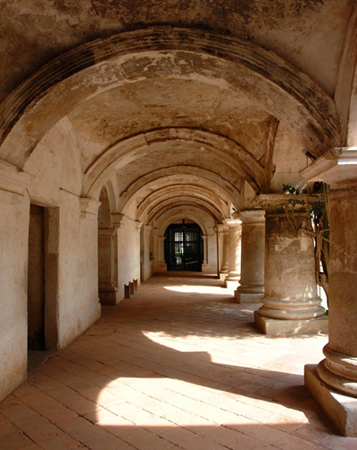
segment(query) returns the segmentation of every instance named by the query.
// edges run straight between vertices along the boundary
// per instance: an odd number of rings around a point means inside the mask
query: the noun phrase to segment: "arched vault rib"
[[[221,199],[217,195],[213,194],[210,190],[196,185],[187,184],[184,186],[166,186],[160,189],[157,189],[145,197],[137,206],[137,220],[142,220],[143,216],[152,217],[152,213],[158,205],[167,204],[171,202],[175,203],[184,199],[190,199],[195,202],[202,202],[202,204],[208,205],[212,208],[217,210],[222,215],[227,215],[228,205]]]
[[[103,154],[90,166],[85,174],[83,184],[83,196],[87,196],[97,198],[102,185],[120,169],[126,166],[125,165],[138,159],[149,152],[155,143],[175,141],[181,141],[184,146],[193,145],[198,149],[203,148],[207,151],[213,153],[234,168],[240,176],[245,178],[252,186],[256,190],[262,192],[266,192],[267,187],[266,176],[264,169],[244,148],[230,140],[221,136],[205,131],[186,128],[166,128],[147,132],[130,138],[120,142],[112,147]]]
[[[120,212],[125,206],[136,198],[142,196],[145,191],[152,191],[153,189],[160,188],[166,185],[171,186],[178,184],[183,184],[182,179],[184,177],[189,176],[191,182],[195,182],[199,185],[209,187],[210,190],[216,193],[221,198],[225,198],[233,204],[238,211],[243,201],[241,192],[232,184],[227,180],[223,179],[221,175],[214,172],[199,167],[185,166],[176,166],[172,167],[167,167],[148,173],[132,182],[125,190],[121,192],[118,198],[116,208]]]
[[[183,219],[187,219],[191,220],[199,225],[204,235],[207,235],[208,231],[207,226],[210,219],[213,227],[216,224],[217,220],[215,217],[210,215],[210,213],[200,208],[193,206],[186,206],[184,209],[180,206],[176,206],[163,213],[152,222],[153,226],[158,229],[159,236],[163,236],[165,232],[167,227],[171,224]]]
[[[190,79],[200,77],[208,83],[224,83],[227,89],[239,89],[248,92],[253,101],[259,101],[265,110],[279,119],[292,131],[299,136],[309,151],[317,156],[321,155],[327,148],[340,144],[339,122],[334,103],[309,77],[275,54],[247,42],[197,29],[184,29],[160,26],[127,32],[84,44],[54,60],[15,90],[3,103],[0,108],[0,142],[4,144],[1,150],[1,157],[8,162],[22,168],[30,154],[48,130],[79,103],[107,89],[140,79],[160,76],[160,70],[157,74],[141,71],[131,76],[119,70],[120,64],[145,53],[152,56],[160,54],[165,56],[171,52],[192,53],[204,66],[209,58],[221,64],[230,64],[230,70],[222,70],[218,73],[207,73],[207,69],[190,74]],[[176,64],[170,77],[184,77],[188,67],[180,67]],[[108,68],[110,77],[105,75]]]
[[[150,212],[150,214],[148,214],[146,222],[151,223],[154,219],[159,218],[162,214],[171,210],[178,207],[195,207],[209,214],[215,221],[220,223],[224,217],[220,211],[213,205],[198,199],[194,199],[191,197],[180,196],[182,197],[168,199],[155,206]]]

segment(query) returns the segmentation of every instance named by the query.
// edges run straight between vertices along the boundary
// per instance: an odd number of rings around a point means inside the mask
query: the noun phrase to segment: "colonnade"
[[[243,303],[263,303],[255,313],[255,323],[262,332],[273,335],[286,335],[325,332],[329,331],[329,341],[323,350],[325,358],[316,366],[308,364],[305,368],[305,384],[345,436],[357,436],[357,336],[355,331],[357,319],[357,242],[356,238],[357,208],[357,178],[350,160],[357,162],[357,150],[347,152],[342,151],[323,156],[302,173],[310,181],[323,181],[329,184],[328,202],[330,234],[329,291],[329,315],[327,316],[318,295],[315,275],[314,242],[306,230],[307,211],[296,210],[293,214],[293,221],[285,212],[277,213],[284,199],[283,195],[261,195],[257,204],[261,209],[241,211],[231,224],[228,220],[228,268],[223,264],[227,259],[222,255],[222,273],[228,273],[227,280],[237,277],[237,267],[240,267],[240,285],[235,293],[237,301]],[[241,241],[241,255],[234,251],[240,245],[231,241],[238,237]],[[231,231],[233,224],[240,233]],[[342,164],[348,155],[349,164]]]

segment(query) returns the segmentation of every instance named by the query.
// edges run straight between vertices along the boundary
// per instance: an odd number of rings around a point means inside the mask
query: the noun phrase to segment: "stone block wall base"
[[[312,319],[296,320],[286,320],[272,319],[260,316],[259,311],[254,312],[255,323],[259,330],[268,335],[293,335],[315,333],[321,332],[328,333],[328,317],[325,315]]]
[[[305,384],[317,402],[319,403],[326,413],[331,419],[343,436],[357,437],[357,398],[353,398],[336,392],[326,385],[320,378],[316,369],[317,365],[305,365],[304,375],[305,379]]]
[[[252,303],[261,303],[261,299],[262,299],[264,294],[243,293],[236,290],[235,293],[235,299],[237,303],[245,304]]]
[[[119,303],[118,294],[116,290],[111,290],[113,291],[99,291],[99,293],[100,303],[103,305],[115,305]]]

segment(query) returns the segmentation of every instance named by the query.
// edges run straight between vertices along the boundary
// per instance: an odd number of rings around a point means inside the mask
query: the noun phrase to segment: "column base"
[[[103,305],[115,305],[119,303],[118,296],[118,288],[114,287],[110,283],[100,282],[99,291],[99,295],[100,303]]]
[[[293,335],[322,332],[327,333],[328,331],[328,317],[325,315],[309,319],[297,319],[292,320],[286,319],[273,319],[261,316],[258,310],[254,312],[255,323],[259,330],[268,335]]]
[[[250,303],[261,303],[261,299],[263,298],[264,294],[265,293],[249,293],[239,292],[239,289],[235,291],[235,299],[237,303],[245,304]]]
[[[349,396],[338,393],[333,390],[322,381],[317,372],[317,365],[305,365],[305,384],[315,399],[321,406],[336,426],[343,436],[357,437],[357,399]]]

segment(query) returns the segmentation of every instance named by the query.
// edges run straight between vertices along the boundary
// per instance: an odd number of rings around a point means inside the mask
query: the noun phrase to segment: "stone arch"
[[[157,243],[159,247],[158,252],[163,255],[164,240],[165,232],[168,226],[184,219],[190,220],[196,223],[202,230],[202,236],[204,241],[203,246],[203,263],[202,268],[203,272],[211,273],[216,271],[218,259],[217,252],[217,234],[216,226],[218,219],[209,211],[194,205],[187,206],[175,205],[174,207],[157,216],[152,222],[153,225],[157,231],[158,240]],[[155,267],[160,271],[160,266]]]
[[[222,221],[223,216],[219,209],[213,205],[193,198],[189,196],[180,196],[182,197],[171,198],[161,202],[160,204],[155,206],[150,212],[147,217],[148,224],[156,217],[158,217],[166,211],[179,206],[189,207],[194,206],[200,210],[208,212],[218,222]]]
[[[292,131],[299,136],[309,152],[319,157],[328,147],[340,144],[339,123],[334,103],[309,77],[275,54],[249,43],[233,38],[200,30],[158,26],[122,33],[103,39],[99,39],[80,46],[53,60],[9,95],[0,107],[0,140],[2,144],[1,155],[4,160],[21,168],[37,144],[52,126],[73,109],[76,104],[103,91],[127,83],[132,83],[139,79],[160,76],[160,70],[155,74],[153,65],[147,73],[141,69],[136,73],[125,72],[123,64],[145,54],[149,57],[171,59],[170,77],[182,77],[188,79],[201,79],[207,84],[217,83],[227,89],[243,90],[249,93],[251,99],[262,105],[265,110],[279,119]],[[189,67],[174,62],[182,56],[192,62],[192,71],[188,73]]]
[[[201,186],[209,186],[211,191],[215,192],[223,199],[228,199],[234,206],[238,210],[241,206],[241,192],[228,180],[223,178],[221,174],[198,167],[190,166],[176,166],[172,167],[167,167],[153,171],[133,181],[125,190],[120,193],[117,207],[118,211],[122,210],[125,206],[136,198],[142,196],[146,191],[150,191],[154,188],[159,188],[168,185],[173,185],[182,184],[182,176],[189,176],[191,182],[197,180]]]
[[[222,200],[207,189],[196,185],[187,185],[183,188],[180,186],[166,187],[159,189],[145,197],[138,206],[137,219],[140,221],[145,214],[148,218],[149,223],[158,209],[161,210],[164,204],[168,206],[181,202],[199,203],[205,208],[209,209],[216,212],[216,216],[224,216],[227,212],[228,205],[224,205]]]
[[[193,206],[184,209],[179,205],[167,211],[155,220],[155,226],[158,230],[159,236],[164,236],[167,227],[171,224],[178,220],[187,219],[191,220],[199,225],[204,235],[207,235],[208,231],[207,224],[203,218],[204,215],[209,216],[212,220],[212,224],[215,223],[215,218],[211,216],[208,212]]]
[[[120,169],[144,155],[153,148],[155,143],[179,141],[186,147],[191,144],[197,149],[203,148],[234,168],[242,177],[246,177],[248,182],[252,184],[255,189],[265,191],[267,182],[263,167],[241,146],[228,139],[210,132],[200,130],[185,128],[168,128],[166,129],[160,129],[148,132],[123,140],[112,147],[100,156],[87,170],[84,177],[82,195],[94,198],[98,198],[98,192],[105,181],[111,177]]]

